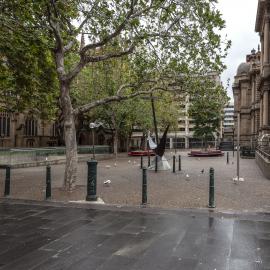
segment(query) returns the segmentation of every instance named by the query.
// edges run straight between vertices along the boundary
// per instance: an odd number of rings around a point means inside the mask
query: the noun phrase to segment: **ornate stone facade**
[[[20,147],[35,147],[54,146],[57,144],[56,135],[55,124],[52,122],[42,120],[32,115],[28,114],[16,113],[0,112],[0,146],[5,148]]]
[[[240,64],[237,70],[237,74],[234,78],[233,90],[234,98],[234,104],[235,120],[239,112],[240,114],[240,137],[241,145],[250,146],[256,141],[259,134],[261,128],[260,119],[260,91],[258,87],[259,82],[260,78],[260,63],[261,53],[259,49],[257,53],[253,48],[250,54],[246,56],[246,62]],[[237,127],[237,122],[235,122],[235,127]],[[235,134],[237,134],[237,128],[234,129],[236,130]]]
[[[258,3],[257,15],[255,29],[256,32],[259,33],[261,44],[262,51],[261,54],[260,69],[260,73],[257,81],[256,88],[258,92],[258,96],[260,107],[260,123],[259,134],[261,135],[270,133],[269,112],[269,102],[270,80],[270,0],[259,0]]]

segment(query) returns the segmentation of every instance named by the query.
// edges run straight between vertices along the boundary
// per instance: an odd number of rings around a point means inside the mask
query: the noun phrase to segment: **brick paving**
[[[28,203],[0,200],[0,270],[7,270],[84,270],[88,269],[97,270],[208,270],[270,270],[270,214],[248,214],[234,215],[201,211],[167,211],[149,208],[141,209],[132,208],[126,209],[85,205],[76,207],[71,204],[49,203]]]
[[[202,158],[187,157],[187,152],[176,152],[182,156],[182,171],[174,174],[170,171],[156,173],[152,171],[148,171],[148,202],[150,206],[168,208],[202,208],[207,207],[208,201],[209,167],[215,168],[216,196],[216,205],[218,209],[231,210],[237,210],[270,211],[270,181],[264,177],[254,159],[240,159],[241,171],[241,176],[246,181],[234,184],[232,180],[236,173],[236,154],[234,160],[230,151],[230,164],[226,165],[226,155],[222,157]],[[98,196],[102,198],[104,202],[109,204],[132,205],[140,205],[141,201],[141,180],[140,159],[121,154],[117,160],[113,159],[99,161],[98,166],[98,185],[97,190]],[[11,173],[11,198],[17,198],[39,200],[43,200],[45,196],[45,167],[34,167],[32,168],[14,169]],[[68,193],[63,190],[63,181],[64,165],[52,165],[52,200],[59,200],[63,201],[74,200],[84,200],[86,195],[87,164],[79,162],[77,187],[72,193]],[[0,170],[0,194],[3,195],[4,171]],[[172,153],[167,151],[166,155],[172,164]],[[112,183],[108,186],[104,185],[103,182],[109,179]],[[205,173],[200,173],[203,168]],[[148,162],[145,157],[145,164]]]

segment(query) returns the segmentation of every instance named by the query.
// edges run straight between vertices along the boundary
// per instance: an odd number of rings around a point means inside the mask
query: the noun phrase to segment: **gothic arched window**
[[[0,115],[0,136],[3,137],[9,137],[10,135],[10,126],[11,118],[9,113],[1,112]]]
[[[32,117],[28,117],[25,121],[25,135],[28,136],[37,136],[37,120],[36,120]]]

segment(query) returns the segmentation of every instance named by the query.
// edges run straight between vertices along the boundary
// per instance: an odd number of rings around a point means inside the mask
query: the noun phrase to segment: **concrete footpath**
[[[166,208],[205,208],[208,204],[209,182],[209,167],[215,168],[215,191],[216,207],[224,210],[240,210],[265,211],[270,212],[270,181],[263,176],[255,161],[251,159],[240,159],[240,176],[244,178],[244,182],[235,183],[231,180],[236,174],[236,154],[234,159],[230,151],[230,161],[228,165],[226,159],[226,155],[222,157],[202,158],[193,158],[187,156],[188,151],[181,151],[176,154],[181,154],[181,160],[182,170],[178,172],[178,162],[176,165],[176,174],[171,171],[160,171],[156,173],[153,171],[148,171],[148,203],[152,206]],[[140,158],[136,157],[128,157],[124,154],[115,159],[104,160],[98,161],[97,174],[97,194],[107,204],[130,205],[140,205],[142,196],[142,171],[140,168]],[[45,194],[46,167],[42,167],[24,168],[11,170],[11,188],[10,197],[14,199],[44,200]],[[73,192],[66,192],[63,187],[65,165],[51,165],[52,183],[52,200],[57,201],[68,201],[83,200],[86,198],[87,170],[87,165],[85,161],[78,164],[78,171],[77,186]],[[4,189],[5,171],[0,169],[0,197],[3,197]],[[167,152],[166,156],[172,166],[172,157],[173,153]],[[103,185],[106,180],[111,180],[111,185]],[[144,165],[148,165],[146,156],[144,159]]]
[[[174,270],[178,269],[187,270],[249,270],[254,269],[263,270],[270,269],[270,214],[264,213],[232,213],[210,212],[206,210],[164,210],[160,209],[127,207],[123,208],[108,206],[97,206],[86,204],[56,203],[50,202],[35,202],[1,199],[0,204],[0,270],[12,270],[26,269],[37,270],[46,269],[54,270],[59,269],[82,270],[92,269],[103,270],[125,270]]]

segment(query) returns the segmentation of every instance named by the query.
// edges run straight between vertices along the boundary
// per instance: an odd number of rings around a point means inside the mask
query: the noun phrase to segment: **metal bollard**
[[[180,168],[178,168],[180,172],[181,170],[181,155],[179,155],[179,161],[178,165],[180,165],[178,167]]]
[[[227,152],[227,164],[229,164],[229,152]]]
[[[214,169],[212,168],[210,168],[209,175],[210,175],[209,188],[209,203],[208,207],[211,208],[215,208],[215,196],[214,191],[215,193],[214,180]]]
[[[150,161],[150,155],[148,155],[148,167],[150,167],[150,163],[151,159]]]
[[[148,169],[144,168],[142,170],[142,205],[144,205],[144,207],[147,203],[147,170]]]
[[[158,168],[158,158],[156,154],[155,159],[155,172],[157,172]]]
[[[89,160],[91,161],[87,161],[88,169],[87,187],[87,192],[86,201],[97,201],[96,188],[97,190],[97,163],[99,163],[95,160]]]
[[[143,167],[143,156],[141,156],[141,170]]]
[[[11,168],[10,166],[6,166],[6,174],[5,183],[4,196],[9,196],[10,194],[10,180]]]
[[[46,199],[50,199],[51,197],[51,167],[52,166],[48,165],[46,167],[46,193],[45,197],[46,195]]]
[[[176,158],[174,154],[173,159],[173,173],[175,173],[175,164]]]

